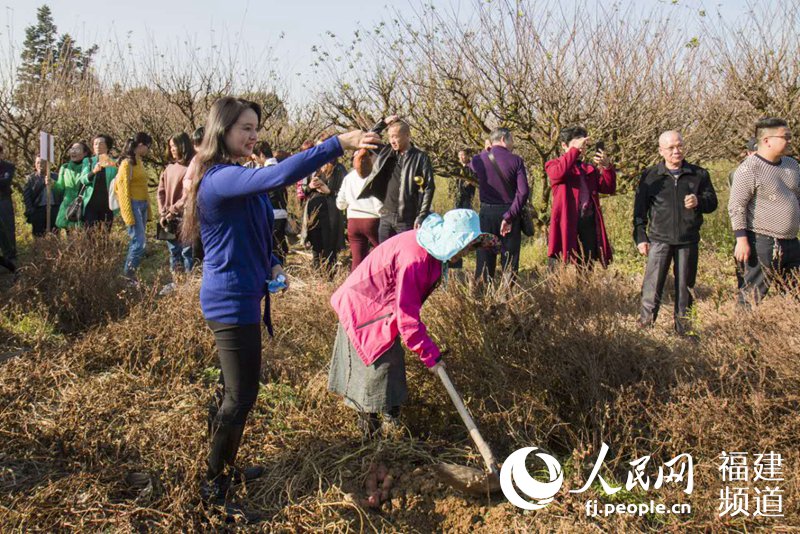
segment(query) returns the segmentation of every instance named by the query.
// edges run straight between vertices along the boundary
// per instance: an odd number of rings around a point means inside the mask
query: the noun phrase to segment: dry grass
[[[36,240],[31,247],[30,258],[20,270],[19,281],[10,289],[8,301],[18,303],[20,311],[27,313],[34,312],[61,332],[67,333],[78,332],[99,323],[119,318],[126,312],[129,306],[131,291],[126,291],[125,279],[121,276],[124,254],[127,249],[127,238],[118,233],[105,234],[101,232],[90,231],[66,240],[52,236]]]
[[[410,402],[404,413],[409,435],[404,440],[362,444],[351,412],[324,389],[336,321],[327,301],[337,282],[295,265],[296,286],[273,301],[277,338],[264,341],[263,387],[240,456],[241,463],[264,462],[270,475],[239,490],[238,499],[270,520],[250,528],[257,531],[556,531],[748,531],[763,526],[800,525],[800,488],[794,474],[800,460],[800,420],[797,416],[800,381],[800,306],[796,296],[775,296],[743,320],[728,302],[701,301],[696,318],[703,339],[699,345],[669,335],[669,303],[656,329],[642,333],[634,324],[638,293],[637,281],[615,271],[526,273],[518,286],[483,289],[453,281],[433,295],[422,312],[431,332],[446,350],[448,369],[500,459],[520,446],[541,445],[562,459],[568,481],[553,506],[534,514],[523,514],[501,499],[465,499],[415,471],[440,461],[481,464],[441,386],[409,355]],[[0,523],[6,531],[194,531],[220,528],[219,519],[207,516],[195,494],[205,465],[205,408],[215,381],[213,341],[197,307],[198,280],[191,280],[167,298],[156,298],[157,285],[130,295],[117,282],[120,244],[113,235],[107,243],[93,238],[46,242],[34,257],[37,267],[28,266],[3,309],[0,351],[23,343],[30,352],[0,362]],[[586,518],[582,505],[588,498],[610,499],[592,490],[579,496],[565,491],[582,485],[602,440],[612,447],[603,476],[624,483],[627,461],[651,453],[657,463],[690,451],[696,463],[692,516]],[[721,485],[716,458],[723,451],[765,452],[772,449],[785,455],[784,520],[719,519],[716,512]],[[363,511],[346,497],[361,490],[370,462],[378,458],[399,475],[391,503],[379,513]],[[645,494],[622,492],[621,502],[684,501],[678,487]],[[48,335],[25,333],[18,321],[37,315],[54,326]],[[143,488],[130,483],[130,473],[147,473],[150,483]],[[98,259],[86,258],[92,246],[109,252]]]

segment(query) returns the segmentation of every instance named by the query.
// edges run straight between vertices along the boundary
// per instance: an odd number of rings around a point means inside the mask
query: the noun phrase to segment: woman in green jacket
[[[88,177],[91,170],[90,161],[90,151],[85,142],[75,142],[68,151],[69,161],[60,166],[58,179],[54,185],[55,192],[63,194],[63,200],[59,209],[56,221],[56,227],[66,229],[80,227],[82,222],[72,222],[67,220],[67,210],[80,193],[82,187],[88,184]],[[84,207],[87,201],[86,191],[84,191]]]

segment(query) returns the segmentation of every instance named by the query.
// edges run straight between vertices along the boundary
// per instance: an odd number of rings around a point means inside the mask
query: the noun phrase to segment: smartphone
[[[595,148],[596,152],[606,151],[605,150],[605,145],[604,141],[600,140],[595,144]]]
[[[385,119],[381,119],[367,132],[371,133],[381,134],[383,131],[387,126],[387,125],[384,120]]]
[[[276,279],[268,281],[268,291],[271,293],[277,293],[283,289],[288,287],[286,283],[286,278],[283,274],[279,274]]]

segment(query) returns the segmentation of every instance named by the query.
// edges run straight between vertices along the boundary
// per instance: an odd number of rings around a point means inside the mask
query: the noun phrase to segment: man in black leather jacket
[[[430,212],[435,189],[433,167],[427,154],[417,148],[411,143],[409,125],[403,121],[395,120],[388,127],[390,145],[385,145],[379,150],[371,173],[368,177],[359,198],[377,197],[383,204],[379,226],[379,242],[383,242],[396,234],[419,227]]]
[[[685,150],[680,132],[666,131],[659,137],[659,151],[665,161],[644,170],[636,194],[634,208],[634,239],[640,254],[647,256],[647,263],[643,285],[641,311],[639,325],[647,328],[655,322],[670,264],[674,263],[675,287],[675,299],[674,319],[676,332],[682,335],[691,334],[687,314],[693,303],[692,291],[695,283],[698,259],[698,246],[703,215],[714,211],[717,207],[717,198],[708,172],[701,167],[687,163],[684,158]]]

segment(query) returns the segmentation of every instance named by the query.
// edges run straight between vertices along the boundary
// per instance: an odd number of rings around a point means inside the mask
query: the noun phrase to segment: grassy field
[[[426,303],[422,316],[435,340],[448,351],[445,357],[451,375],[499,459],[524,446],[540,446],[558,458],[565,472],[565,485],[550,507],[525,513],[499,497],[465,498],[436,481],[429,468],[439,460],[479,466],[481,462],[441,385],[410,354],[407,358],[411,399],[403,414],[406,430],[404,438],[362,443],[352,412],[326,390],[326,373],[337,322],[326,301],[338,284],[311,271],[303,254],[290,255],[289,271],[296,281],[292,290],[274,300],[275,339],[265,339],[261,392],[240,455],[241,464],[264,463],[269,475],[238,490],[237,500],[266,516],[266,522],[243,528],[255,531],[550,532],[744,532],[800,528],[800,484],[795,473],[800,461],[800,346],[798,294],[776,295],[745,316],[732,305],[735,283],[726,210],[728,164],[712,167],[721,207],[704,224],[695,316],[700,342],[673,337],[669,294],[656,328],[641,332],[635,324],[644,261],[636,253],[631,236],[631,193],[601,200],[617,258],[609,270],[546,272],[544,242],[539,235],[524,242],[520,285],[482,288],[452,280]],[[119,277],[127,239],[119,228],[110,237],[82,236],[34,242],[21,235],[22,268],[18,281],[1,274],[0,337],[0,531],[203,531],[224,527],[200,505],[196,490],[204,472],[205,412],[217,376],[213,340],[198,311],[199,280],[191,279],[166,298],[156,294],[168,276],[165,249],[159,242],[148,248],[141,289],[130,290]],[[749,483],[750,515],[720,515],[720,455],[724,451],[783,454],[783,518],[754,517],[756,492],[764,483]],[[568,493],[584,484],[603,442],[611,447],[600,475],[612,485],[624,485],[633,460],[648,454],[654,458],[647,470],[654,482],[659,465],[683,452],[694,458],[694,492],[686,496],[680,483],[646,491],[635,488],[607,496],[596,483],[585,493]],[[603,503],[690,503],[691,514],[586,517],[585,504],[591,498]],[[351,497],[362,495],[371,462],[386,463],[397,477],[391,500],[379,512],[362,509]],[[450,204],[441,183],[434,204],[441,211]]]

